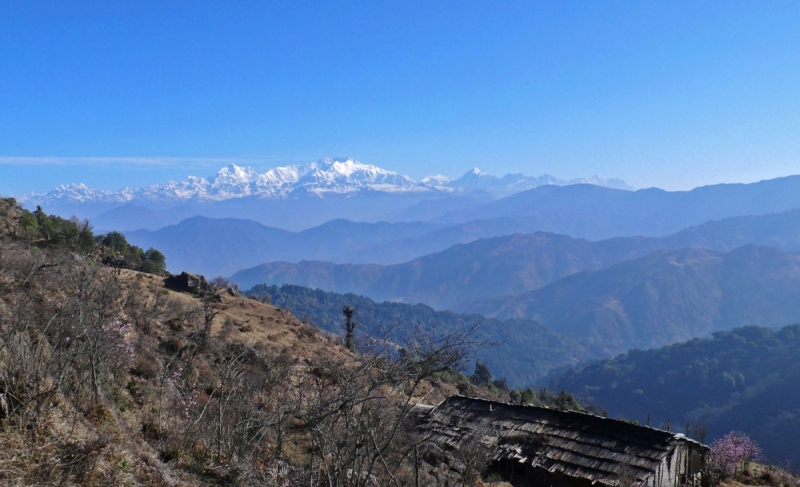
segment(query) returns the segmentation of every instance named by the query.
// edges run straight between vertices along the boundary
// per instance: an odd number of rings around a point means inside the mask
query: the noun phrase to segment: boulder
[[[191,274],[184,271],[178,275],[171,275],[164,280],[164,283],[167,288],[182,292],[196,293],[208,290],[209,286],[204,276],[195,274]]]

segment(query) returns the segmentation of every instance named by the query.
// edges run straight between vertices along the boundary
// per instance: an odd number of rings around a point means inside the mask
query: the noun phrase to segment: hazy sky
[[[59,2],[0,0],[0,193],[46,190],[59,183],[82,182],[108,190],[182,178],[188,174],[205,176],[231,161],[265,170],[278,165],[304,163],[324,157],[348,156],[418,178],[434,172],[456,177],[474,165],[489,173],[521,172],[571,178],[598,173],[622,178],[637,187],[656,186],[677,190],[718,182],[744,182],[800,173],[800,1],[559,1],[286,2],[171,2],[167,1]]]

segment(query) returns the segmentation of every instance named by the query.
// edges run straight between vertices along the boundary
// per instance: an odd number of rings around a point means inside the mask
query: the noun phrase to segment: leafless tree
[[[477,342],[473,339],[474,328],[462,332],[440,333],[435,329],[426,329],[419,326],[399,343],[383,339],[370,339],[362,345],[360,353],[343,356],[329,355],[319,357],[312,362],[312,369],[306,384],[306,401],[299,415],[312,438],[320,471],[329,487],[350,486],[359,487],[379,483],[387,485],[401,485],[398,473],[407,463],[415,445],[419,440],[410,437],[414,400],[422,382],[439,372],[461,368]]]
[[[707,428],[704,424],[694,423],[693,427],[694,433],[694,438],[699,442],[704,444],[707,434]]]
[[[455,468],[462,483],[466,487],[474,486],[493,459],[492,450],[498,440],[498,433],[488,424],[483,424],[473,430],[462,438],[454,452],[456,463],[453,467]]]

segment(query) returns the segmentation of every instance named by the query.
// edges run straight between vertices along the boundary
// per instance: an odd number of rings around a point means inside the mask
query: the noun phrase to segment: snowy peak
[[[474,167],[459,178],[451,182],[449,186],[468,189],[479,189],[484,190],[492,188],[498,185],[500,178],[483,172],[476,167]]]
[[[117,202],[122,203],[129,201],[132,197],[132,191],[126,188],[118,192],[114,192],[103,190],[95,190],[81,183],[76,184],[66,184],[60,185],[44,195],[44,198],[51,200],[66,201],[78,203],[97,202],[102,202],[113,203]],[[31,193],[20,198],[21,201],[38,196]]]
[[[617,178],[606,178],[598,174],[595,175],[588,178],[577,179],[570,181],[570,184],[588,184],[607,187],[614,189],[632,190],[633,188],[624,181]]]
[[[35,203],[41,202],[82,203],[90,202],[125,203],[130,201],[179,203],[183,201],[220,201],[244,197],[273,198],[300,197],[311,194],[321,197],[328,195],[346,195],[364,191],[372,191],[389,193],[486,191],[500,197],[544,185],[593,184],[622,189],[632,189],[619,179],[608,179],[598,175],[582,179],[565,181],[546,174],[534,177],[521,174],[508,174],[501,178],[483,172],[475,167],[454,181],[443,175],[428,176],[418,183],[406,176],[349,158],[325,159],[304,164],[271,168],[263,174],[252,168],[230,164],[208,178],[189,176],[184,181],[152,185],[134,190],[126,189],[116,192],[94,190],[83,184],[61,185],[45,195],[22,195],[19,200]]]
[[[578,184],[590,184],[618,189],[630,190],[634,189],[620,179],[608,179],[598,175],[588,178],[565,180],[546,174],[539,176],[527,176],[521,173],[507,174],[501,178],[482,172],[477,168],[473,168],[458,179],[447,184],[452,187],[457,188],[488,191],[498,196],[504,196],[546,185],[555,185],[562,186]]]
[[[249,167],[243,168],[231,163],[228,167],[220,169],[215,177],[213,177],[210,187],[211,192],[225,199],[232,197],[237,197],[249,195],[253,193],[253,183],[259,175],[254,169]],[[207,192],[205,196],[209,196]]]
[[[258,176],[257,172],[253,169],[249,167],[244,168],[231,163],[230,165],[219,170],[216,176],[213,178],[215,182],[220,182],[245,183],[245,184],[249,183]]]
[[[426,186],[433,187],[439,187],[448,185],[453,179],[443,175],[438,174],[436,175],[429,175],[422,179],[421,183]]]

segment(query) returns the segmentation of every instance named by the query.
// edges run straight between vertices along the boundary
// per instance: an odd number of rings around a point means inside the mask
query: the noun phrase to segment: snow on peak
[[[632,190],[633,188],[624,181],[616,178],[607,178],[595,173],[594,176],[576,179],[569,181],[570,184],[587,184],[601,186],[616,189]]]
[[[439,174],[434,175],[429,175],[422,179],[421,183],[424,185],[433,187],[444,186],[451,182],[453,180],[446,176]]]
[[[19,201],[33,200],[42,195],[49,200],[80,203],[89,202],[96,202],[123,203],[129,200],[131,196],[130,190],[126,188],[118,192],[114,192],[103,190],[95,190],[82,183],[61,184],[44,195],[31,194],[22,196]]]
[[[528,176],[519,173],[513,174],[507,174],[501,178],[482,172],[477,168],[473,168],[458,179],[447,183],[451,188],[487,191],[500,197],[546,185],[556,185],[561,186],[579,184],[590,184],[612,188],[629,190],[633,189],[623,181],[618,179],[608,179],[598,175],[588,178],[565,180],[546,174],[539,176]]]
[[[219,170],[214,180],[222,180],[235,181],[248,182],[257,176],[257,172],[253,169],[249,167],[241,167],[231,163],[230,165]]]
[[[500,180],[501,179],[481,171],[476,167],[473,168],[457,179],[449,183],[450,186],[467,189],[474,189],[487,190],[497,185]]]
[[[365,164],[349,159],[324,159],[314,164],[314,169],[307,172],[298,182],[301,187],[318,193],[327,191],[340,192],[351,192],[355,190],[366,188],[384,190],[392,188],[396,190],[410,189],[419,185],[409,178],[373,165]]]
[[[181,183],[171,182],[166,184],[149,186],[136,191],[136,196],[152,200],[179,200],[192,198],[214,201],[251,196],[266,198],[277,198],[286,197],[292,194],[313,193],[320,195],[327,193],[349,193],[365,189],[393,192],[418,190],[423,187],[409,178],[373,165],[365,164],[350,158],[341,159],[323,159],[306,164],[277,167],[260,174],[251,167],[243,167],[231,164],[221,169],[209,179],[190,177]]]
[[[305,164],[276,167],[260,174],[253,168],[229,164],[207,179],[190,175],[184,181],[152,185],[133,190],[127,188],[117,192],[95,190],[83,184],[71,184],[61,185],[44,195],[39,194],[21,195],[21,201],[39,202],[56,201],[67,203],[101,202],[110,203],[123,203],[134,200],[158,202],[180,202],[193,199],[200,201],[218,201],[252,196],[262,198],[282,198],[312,194],[323,197],[327,194],[350,194],[364,190],[394,193],[423,192],[486,191],[500,197],[543,185],[592,184],[621,189],[631,189],[625,182],[618,179],[608,179],[598,175],[587,178],[565,181],[546,174],[535,177],[518,174],[508,174],[501,178],[483,172],[475,167],[454,181],[443,175],[429,175],[419,183],[403,175],[349,158],[326,159]]]

